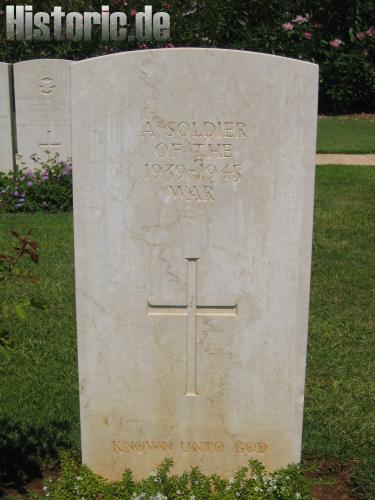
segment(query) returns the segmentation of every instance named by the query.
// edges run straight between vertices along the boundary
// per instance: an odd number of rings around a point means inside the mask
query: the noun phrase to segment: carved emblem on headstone
[[[42,94],[46,94],[47,95],[53,93],[56,87],[56,85],[54,81],[50,78],[48,77],[44,77],[46,78],[42,78],[39,84],[39,87]]]

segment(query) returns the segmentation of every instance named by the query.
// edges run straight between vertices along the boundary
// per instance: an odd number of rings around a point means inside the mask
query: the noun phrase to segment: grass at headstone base
[[[375,115],[349,115],[351,116],[333,117],[319,117],[318,124],[317,152],[330,154],[371,154],[375,153]]]
[[[348,480],[356,498],[375,498],[375,386],[371,383],[375,369],[375,276],[374,255],[375,233],[375,171],[372,167],[323,166],[317,168],[312,280],[303,444],[303,460],[317,463],[328,478],[341,474]],[[25,232],[33,228],[33,237],[40,245],[40,261],[35,272],[40,277],[40,292],[48,303],[47,311],[36,312],[26,323],[14,322],[12,330],[14,350],[9,359],[0,359],[0,486],[14,487],[37,477],[41,463],[50,463],[62,449],[79,449],[79,412],[76,355],[72,214],[0,214],[0,251],[6,250],[11,241],[7,233],[12,228]]]

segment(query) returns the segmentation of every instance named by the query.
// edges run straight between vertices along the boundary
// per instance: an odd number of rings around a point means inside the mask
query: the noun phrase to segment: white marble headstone
[[[82,443],[83,461],[98,473],[110,478],[119,478],[127,466],[139,477],[146,475],[166,457],[174,457],[176,473],[199,465],[203,471],[229,477],[252,457],[260,460],[271,470],[300,460],[308,311],[313,207],[318,75],[317,65],[281,57],[238,51],[189,48],[139,51],[97,58],[72,64],[75,251]]]
[[[4,63],[0,63],[0,171],[7,172],[13,170],[13,156],[12,135],[11,114],[10,91],[9,84],[10,86],[9,71],[9,64]]]
[[[42,159],[48,158],[47,150],[52,157],[57,152],[63,161],[71,156],[71,124],[70,101],[70,70],[71,62],[66,60],[52,59],[41,59],[15,63],[14,68],[15,100],[16,106],[17,138],[18,153],[22,156],[22,160],[32,167],[33,163],[30,159],[31,155],[36,154]]]

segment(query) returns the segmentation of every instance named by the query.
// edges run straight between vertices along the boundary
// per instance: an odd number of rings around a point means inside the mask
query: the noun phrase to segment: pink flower
[[[139,45],[139,48],[142,49],[147,49],[148,47],[146,43]]]
[[[343,45],[343,43],[340,39],[336,38],[337,39],[332,40],[329,42],[332,47],[335,48],[339,48],[342,43]]]
[[[299,24],[301,24],[307,22],[308,18],[308,16],[305,17],[301,15],[297,15],[295,19],[292,21],[295,22]]]
[[[128,4],[129,3],[125,0],[124,0],[123,4],[125,5],[123,6],[127,6]]]
[[[164,9],[169,10],[173,9],[172,8],[172,5],[169,3],[163,3],[163,5]]]
[[[315,21],[314,26],[316,29],[320,29],[322,26],[322,24],[318,22],[316,22]]]
[[[171,43],[168,44],[164,47],[169,48],[174,48],[175,46]]]
[[[138,9],[134,8],[132,9],[131,10],[131,16],[135,16],[137,14],[137,10]]]
[[[313,33],[311,32],[304,32],[303,36],[308,40],[311,40],[313,36]]]
[[[375,35],[375,31],[373,27],[369,28],[366,32],[367,36],[370,37],[374,36]]]
[[[33,183],[32,181],[28,181],[27,184],[28,187],[30,187],[34,184]]]
[[[366,34],[363,32],[359,32],[356,34],[356,38],[359,40],[362,40],[366,38]]]
[[[289,22],[287,23],[282,24],[282,28],[287,31],[289,31],[293,29],[293,24]]]

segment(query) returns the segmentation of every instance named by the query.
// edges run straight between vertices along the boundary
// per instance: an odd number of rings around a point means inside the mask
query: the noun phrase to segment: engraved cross
[[[187,316],[187,350],[186,371],[187,375],[185,396],[197,396],[196,369],[197,333],[197,316],[210,316],[214,317],[227,316],[237,316],[237,305],[229,306],[203,306],[197,305],[197,264],[198,258],[186,258],[187,264],[187,306],[174,306],[152,305],[148,302],[148,314],[151,316]]]
[[[47,143],[40,143],[39,145],[40,147],[44,147],[48,149],[51,148],[59,148],[61,145],[61,143],[53,143],[51,138],[52,132],[53,131],[49,130],[47,132]]]

